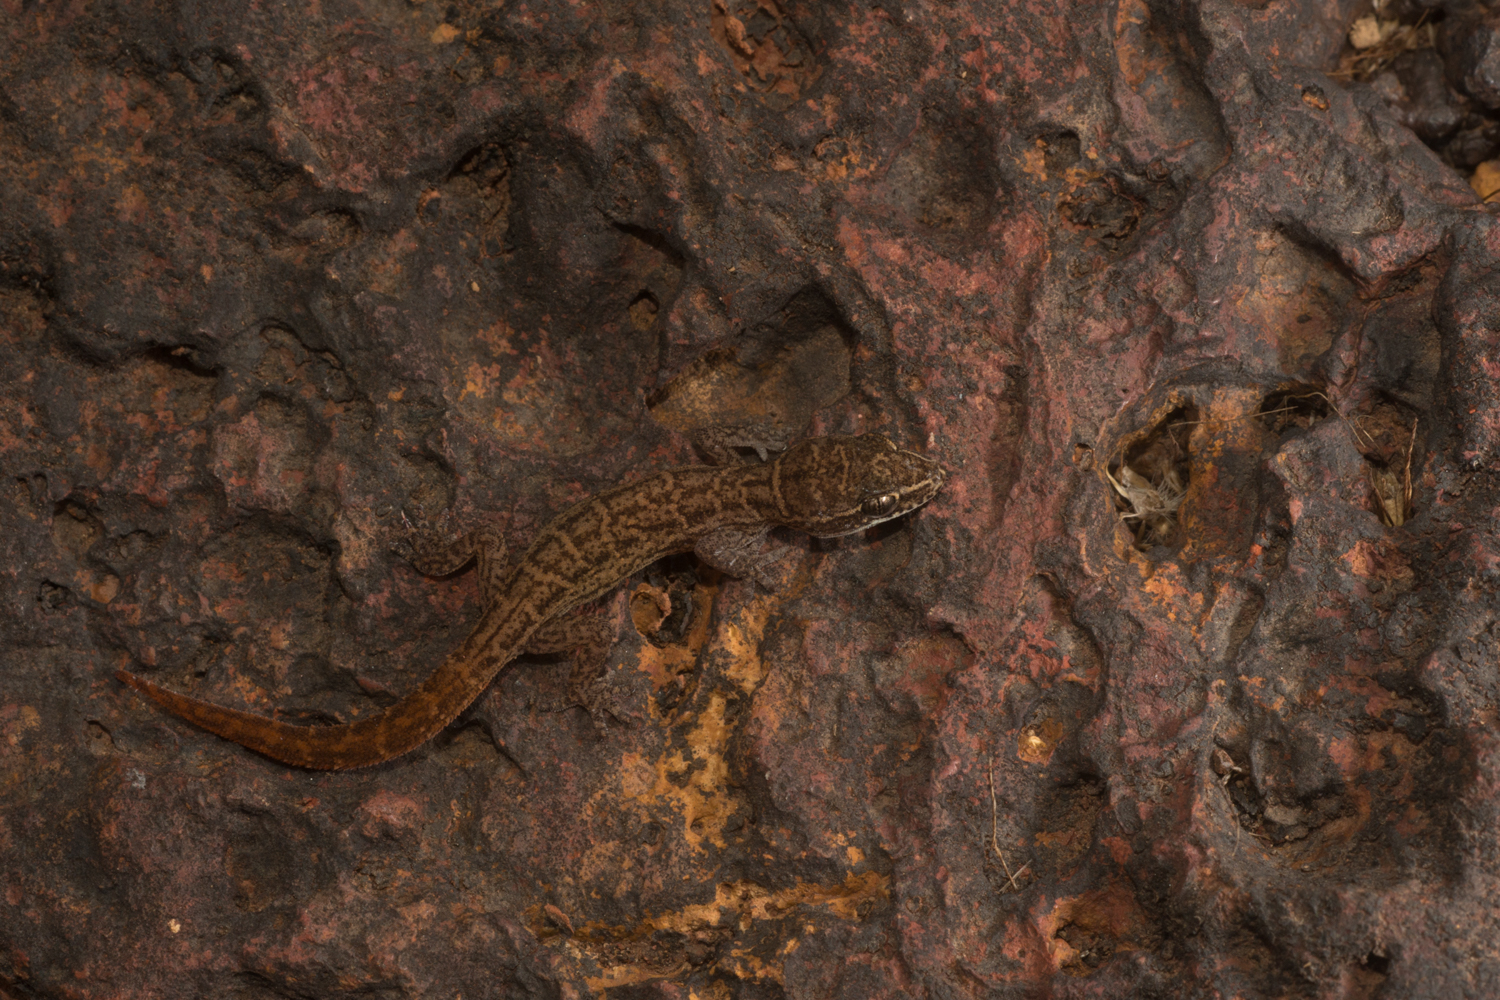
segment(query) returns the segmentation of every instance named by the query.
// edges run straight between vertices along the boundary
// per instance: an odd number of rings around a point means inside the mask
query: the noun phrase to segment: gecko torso
[[[939,465],[915,453],[899,450],[881,434],[803,440],[764,464],[686,467],[665,471],[601,492],[577,504],[543,527],[514,568],[486,583],[487,607],[470,635],[423,683],[385,711],[350,724],[319,726],[295,725],[174,693],[122,669],[116,675],[172,712],[213,733],[287,764],[318,769],[343,769],[373,765],[404,754],[434,736],[482,693],[507,661],[524,652],[559,651],[579,644],[568,639],[566,612],[605,593],[664,555],[693,551],[712,566],[734,575],[760,575],[776,555],[760,552],[767,531],[781,525],[821,537],[849,534],[915,510],[937,494],[946,476]],[[418,567],[428,573],[452,573],[477,554],[482,575],[503,561],[493,540],[478,532],[443,558]]]

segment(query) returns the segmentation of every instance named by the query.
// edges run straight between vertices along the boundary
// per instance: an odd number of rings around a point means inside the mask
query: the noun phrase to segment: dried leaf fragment
[[[1367,473],[1383,522],[1390,526],[1399,527],[1404,524],[1406,517],[1406,503],[1401,479],[1396,470],[1372,462],[1367,464]]]
[[[1469,180],[1470,185],[1481,200],[1488,201],[1500,191],[1500,160],[1492,160],[1479,163]]]
[[[1349,30],[1349,43],[1357,50],[1368,49],[1380,44],[1390,38],[1400,26],[1398,21],[1381,21],[1373,15],[1367,15],[1356,20]]]

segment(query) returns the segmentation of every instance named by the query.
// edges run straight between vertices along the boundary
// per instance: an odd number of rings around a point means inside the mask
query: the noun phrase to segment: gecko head
[[[830,537],[852,533],[911,512],[934,498],[945,480],[945,470],[935,462],[913,452],[901,450],[881,434],[869,434],[858,436],[834,436],[806,439],[794,445],[774,461],[773,489],[783,524],[815,536]]]

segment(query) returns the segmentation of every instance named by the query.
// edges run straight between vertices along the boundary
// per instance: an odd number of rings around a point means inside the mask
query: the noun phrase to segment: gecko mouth
[[[923,481],[917,484],[910,492],[920,497],[917,506],[924,504],[940,491],[946,480],[947,473],[944,467],[933,461],[917,456],[918,460],[926,466],[926,475]]]

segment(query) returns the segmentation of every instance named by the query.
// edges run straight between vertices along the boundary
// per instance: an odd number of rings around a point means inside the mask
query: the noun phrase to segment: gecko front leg
[[[720,528],[701,535],[695,544],[694,553],[706,564],[731,576],[750,578],[769,590],[778,590],[779,582],[769,569],[789,552],[789,547],[781,546],[768,550],[763,549],[768,530],[748,531],[731,528]]]

